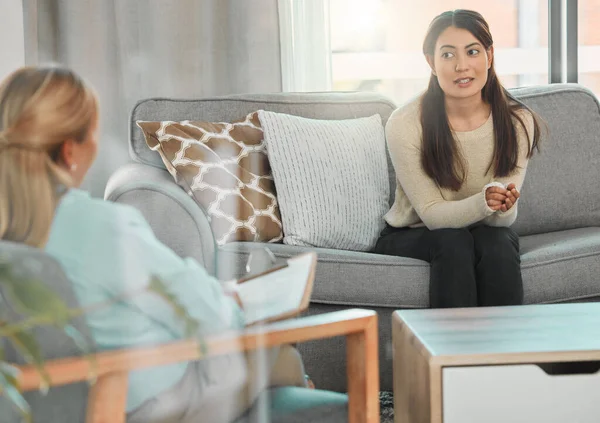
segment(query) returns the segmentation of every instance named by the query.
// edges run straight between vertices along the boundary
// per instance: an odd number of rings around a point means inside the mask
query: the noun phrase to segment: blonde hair
[[[65,140],[72,139],[78,142],[84,141],[96,116],[98,107],[96,94],[83,80],[72,71],[61,67],[24,67],[14,72],[6,78],[0,87],[0,239],[22,243],[41,248],[46,242],[60,196],[73,184],[69,173],[58,164],[61,147]]]

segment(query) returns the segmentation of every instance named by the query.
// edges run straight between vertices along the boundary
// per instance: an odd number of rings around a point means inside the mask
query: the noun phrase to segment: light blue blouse
[[[243,314],[233,299],[224,295],[219,282],[194,260],[181,258],[157,239],[140,212],[131,207],[91,198],[85,191],[72,189],[65,195],[58,206],[45,251],[59,261],[73,285],[76,296],[83,307],[105,302],[126,292],[134,294],[126,300],[111,304],[104,308],[87,314],[87,321],[98,349],[103,350],[162,344],[183,338],[183,325],[168,303],[155,294],[143,291],[153,274],[164,280],[169,290],[200,324],[201,334],[209,334],[243,327]],[[186,362],[140,371],[130,372],[127,410],[132,411],[146,401],[176,384],[185,372]]]

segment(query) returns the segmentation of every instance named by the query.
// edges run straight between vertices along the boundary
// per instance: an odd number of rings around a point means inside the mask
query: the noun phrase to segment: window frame
[[[332,73],[330,41],[329,8],[329,0],[278,0],[280,22],[282,87],[284,92],[305,91],[329,91],[332,87]],[[578,83],[578,0],[548,0],[548,83]],[[318,26],[321,30],[315,30]]]

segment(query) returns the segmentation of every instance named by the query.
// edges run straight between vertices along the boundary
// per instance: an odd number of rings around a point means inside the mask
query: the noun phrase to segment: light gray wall
[[[26,26],[27,64],[54,61],[70,66],[89,80],[99,93],[101,108],[101,126],[99,155],[83,186],[95,196],[102,196],[107,179],[120,166],[128,161],[128,120],[131,109],[138,100],[156,96],[194,98],[242,93],[281,91],[279,28],[276,0],[51,0],[24,0],[26,8]]]
[[[1,0],[0,11],[0,50],[1,54],[0,67],[0,79],[3,79],[8,74],[17,68],[24,65],[24,41],[22,0]]]

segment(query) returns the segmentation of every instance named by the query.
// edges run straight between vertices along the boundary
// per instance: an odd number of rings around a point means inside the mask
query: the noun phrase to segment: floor
[[[380,394],[380,423],[393,423],[394,421],[393,396],[392,392],[382,391]]]

